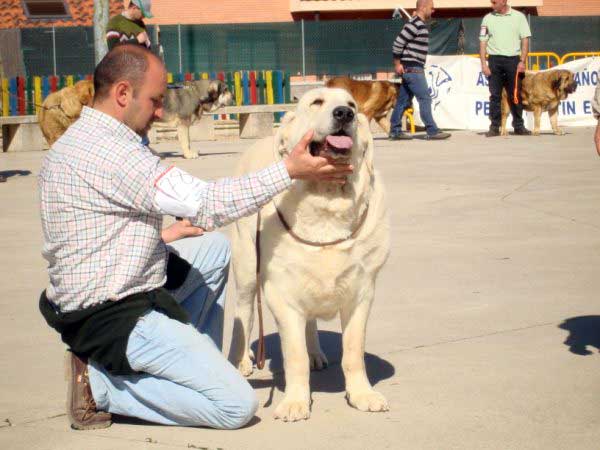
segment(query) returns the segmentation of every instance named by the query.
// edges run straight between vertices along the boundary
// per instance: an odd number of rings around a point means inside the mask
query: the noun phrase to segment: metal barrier
[[[562,63],[559,55],[553,52],[529,52],[527,60],[526,69],[535,71],[539,70],[543,70],[551,68]],[[474,57],[479,58],[479,54],[469,54],[465,56],[470,56]]]
[[[589,57],[600,56],[600,51],[597,51],[593,52],[573,52],[563,55],[560,61],[560,65],[568,61],[569,60],[573,60],[581,58]]]

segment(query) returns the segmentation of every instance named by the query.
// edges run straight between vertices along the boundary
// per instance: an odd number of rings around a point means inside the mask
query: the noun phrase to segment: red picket
[[[50,79],[50,88],[51,92],[56,92],[58,89],[58,77],[56,76],[51,76]]]
[[[17,77],[17,92],[18,100],[17,98],[18,104],[18,114],[21,115],[25,115],[25,81],[24,77]]]
[[[250,103],[254,105],[258,103],[258,99],[256,81],[256,72],[254,71],[250,71],[249,75],[250,91]]]

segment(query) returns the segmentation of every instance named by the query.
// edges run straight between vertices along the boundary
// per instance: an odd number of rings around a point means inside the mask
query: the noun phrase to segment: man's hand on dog
[[[343,163],[336,162],[328,158],[320,156],[312,156],[309,151],[308,147],[312,139],[314,133],[311,129],[303,137],[290,153],[288,157],[284,160],[290,178],[295,179],[301,179],[317,181],[326,181],[335,183],[341,185],[345,184],[347,175],[351,174],[354,169],[352,165]]]
[[[205,232],[202,228],[194,226],[191,223],[188,219],[182,219],[184,220],[179,220],[174,223],[161,231],[161,235],[162,239],[165,243],[169,243],[186,237],[197,236],[201,235]]]

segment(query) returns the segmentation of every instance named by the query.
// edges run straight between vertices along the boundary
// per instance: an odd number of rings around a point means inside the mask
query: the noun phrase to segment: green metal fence
[[[160,41],[163,47],[167,69],[172,73],[278,69],[294,75],[351,74],[371,73],[391,70],[391,44],[404,23],[399,20],[354,20],[350,21],[314,21],[279,23],[214,25],[179,25],[161,26]],[[26,73],[20,75],[56,75],[93,72],[94,64],[92,28],[74,28],[42,28],[21,30],[22,51]],[[561,54],[574,51],[600,50],[600,17],[529,17],[533,34],[532,51],[551,51]],[[431,24],[430,53],[447,55],[478,52],[478,32],[481,19],[435,19]],[[151,37],[154,30],[149,26]]]

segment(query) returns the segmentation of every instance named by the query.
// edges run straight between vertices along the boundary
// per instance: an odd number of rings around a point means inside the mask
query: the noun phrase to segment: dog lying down
[[[322,182],[295,181],[291,188],[277,197],[262,209],[260,246],[261,256],[260,274],[264,300],[275,317],[282,343],[286,384],[284,397],[275,410],[275,417],[287,421],[306,419],[310,416],[309,370],[325,368],[327,360],[319,345],[316,318],[331,320],[339,313],[343,332],[343,351],[342,366],[345,377],[347,398],[351,406],[363,411],[385,411],[389,409],[386,398],[371,387],[365,372],[364,351],[366,324],[374,297],[376,276],[387,258],[390,245],[390,235],[381,177],[373,168],[373,141],[366,117],[357,113],[357,105],[349,93],[341,89],[320,88],[307,92],[300,100],[296,110],[286,114],[276,135],[257,142],[242,157],[237,171],[241,174],[258,170],[285,157],[309,129],[315,130],[310,152],[314,155],[327,155],[354,165],[354,172],[343,186]],[[238,221],[233,232],[233,266],[238,292],[238,301],[230,358],[244,375],[250,375],[253,370],[249,341],[253,319],[253,304],[257,290],[255,249],[256,215]],[[284,220],[296,236],[315,245],[300,242],[285,229]]]

